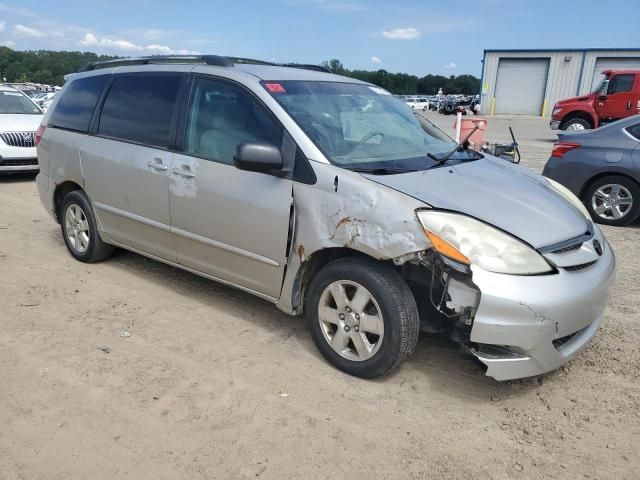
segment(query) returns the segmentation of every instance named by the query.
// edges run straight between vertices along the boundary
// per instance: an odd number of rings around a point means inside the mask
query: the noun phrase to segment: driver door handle
[[[176,175],[180,176],[184,178],[192,178],[196,177],[196,174],[195,174],[189,170],[176,167],[172,169],[172,173]]]

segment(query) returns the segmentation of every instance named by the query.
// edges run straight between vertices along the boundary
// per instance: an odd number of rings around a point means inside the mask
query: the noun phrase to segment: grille
[[[29,158],[27,159],[10,159],[0,160],[0,166],[13,166],[34,165],[38,165],[38,161],[37,158]]]
[[[553,251],[550,253],[557,254],[561,254],[580,249],[583,243],[584,242],[580,242],[573,244]]]
[[[564,267],[565,270],[570,271],[579,271],[589,267],[590,266],[596,263],[596,261],[591,261],[593,262],[588,262],[583,264],[572,266]]]
[[[0,137],[7,145],[15,147],[35,147],[34,137],[36,132],[4,132],[0,133]]]

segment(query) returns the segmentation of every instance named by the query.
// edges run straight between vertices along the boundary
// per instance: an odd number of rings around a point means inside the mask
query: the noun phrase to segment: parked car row
[[[53,101],[58,92],[54,91],[55,92],[43,92],[32,95],[31,94],[31,98],[45,113]]]

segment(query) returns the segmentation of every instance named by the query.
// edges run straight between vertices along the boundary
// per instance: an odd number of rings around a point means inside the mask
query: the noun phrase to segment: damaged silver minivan
[[[526,169],[455,144],[447,135],[381,88],[311,68],[287,68],[236,58],[203,56],[195,57],[153,57],[92,64],[70,77],[37,132],[40,172],[37,182],[42,203],[60,225],[70,255],[83,262],[104,260],[119,246],[268,299],[289,315],[305,315],[315,344],[330,363],[351,375],[377,377],[400,365],[414,350],[420,331],[446,334],[482,363],[488,376],[501,380],[537,375],[559,367],[576,355],[597,334],[616,267],[613,251],[578,199],[564,187]]]

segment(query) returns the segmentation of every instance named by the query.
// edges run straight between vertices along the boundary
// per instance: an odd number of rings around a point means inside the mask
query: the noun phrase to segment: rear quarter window
[[[627,132],[640,141],[640,124],[636,124],[627,128]]]
[[[49,119],[48,124],[52,126],[82,132],[88,132],[92,116],[103,90],[109,78],[109,75],[102,75],[77,79],[73,81],[64,91]]]

